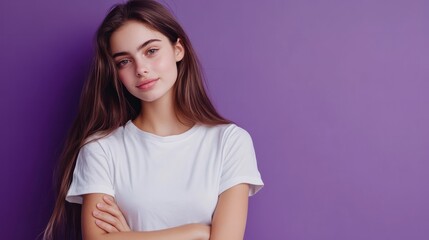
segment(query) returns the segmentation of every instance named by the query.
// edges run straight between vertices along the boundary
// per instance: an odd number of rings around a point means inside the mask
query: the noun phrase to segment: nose
[[[136,75],[137,77],[141,77],[145,76],[149,73],[148,62],[147,62],[142,59],[135,59]]]

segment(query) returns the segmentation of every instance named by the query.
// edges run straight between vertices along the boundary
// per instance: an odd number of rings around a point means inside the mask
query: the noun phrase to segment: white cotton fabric
[[[252,141],[248,132],[234,124],[228,124],[212,126],[197,124],[183,134],[163,137],[142,131],[130,121],[106,137],[90,142],[82,147],[78,156],[71,186],[66,196],[66,200],[73,203],[83,203],[81,195],[91,193],[102,193],[114,196],[129,225],[133,231],[147,231],[164,229],[191,223],[197,223],[210,224],[217,203],[218,197],[222,192],[240,183],[246,183],[250,185],[249,196],[253,195],[264,185],[259,173]]]

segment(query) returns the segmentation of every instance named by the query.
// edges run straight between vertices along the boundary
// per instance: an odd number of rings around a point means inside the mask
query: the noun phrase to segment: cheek
[[[132,72],[128,69],[122,69],[124,70],[120,70],[118,73],[119,80],[125,85],[126,85],[131,82],[132,78]]]
[[[155,72],[160,73],[162,73],[168,75],[173,74],[174,76],[177,72],[177,68],[175,60],[171,58],[167,58],[161,59],[161,58],[152,62],[152,68]]]

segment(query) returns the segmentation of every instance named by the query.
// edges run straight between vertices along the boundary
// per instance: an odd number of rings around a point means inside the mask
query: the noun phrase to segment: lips
[[[141,82],[136,86],[138,88],[144,90],[148,89],[154,85],[155,85],[155,84],[159,78],[155,78],[157,79],[148,79]]]

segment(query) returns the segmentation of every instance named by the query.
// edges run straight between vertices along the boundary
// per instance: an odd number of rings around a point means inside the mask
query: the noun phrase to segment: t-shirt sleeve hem
[[[86,194],[95,193],[103,193],[114,197],[114,191],[110,187],[102,186],[87,186],[79,188],[71,189],[70,189],[67,195],[65,200],[71,203],[75,203],[82,204],[83,199],[82,195]]]
[[[261,178],[249,177],[244,176],[242,177],[236,177],[229,180],[220,185],[219,191],[219,195],[230,188],[234,186],[242,183],[246,183],[249,184],[249,196],[252,196],[256,194],[264,185],[264,184]]]

